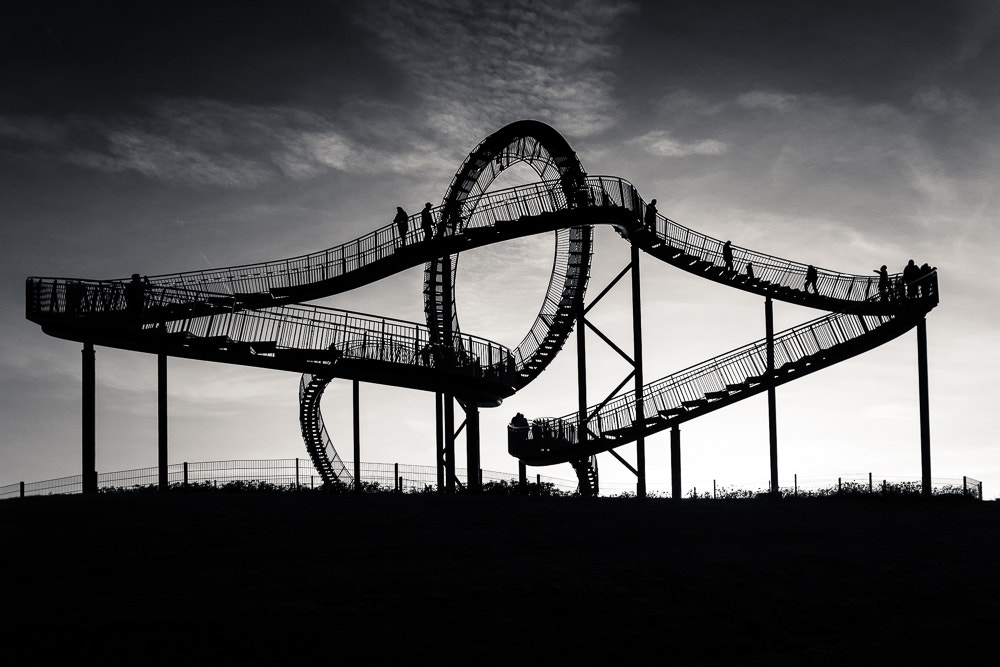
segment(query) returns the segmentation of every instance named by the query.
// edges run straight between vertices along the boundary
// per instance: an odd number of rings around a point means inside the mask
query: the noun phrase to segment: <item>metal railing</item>
[[[436,228],[428,237],[419,226],[419,214],[410,217],[404,244],[391,223],[357,239],[322,251],[274,261],[146,277],[139,286],[125,279],[99,280],[35,277],[28,279],[28,314],[68,314],[126,312],[144,290],[148,308],[159,308],[168,315],[171,306],[204,302],[207,296],[230,296],[234,300],[230,307],[265,308],[274,294],[286,289],[318,284],[392,257],[401,246],[435,242],[438,237],[498,226],[518,219],[567,210],[568,204],[560,182],[555,180],[498,190],[464,200],[462,210],[469,214],[459,218],[458,229]],[[584,180],[585,195],[576,202],[590,208],[615,207],[634,213],[637,225],[646,206],[635,188],[623,178],[591,175]],[[743,267],[752,262],[756,279],[797,290],[803,288],[808,265],[732,245],[734,267]],[[724,268],[723,241],[692,230],[658,214],[655,232],[665,244],[695,258]],[[818,267],[817,286],[825,296],[852,301],[865,301],[879,290],[874,276],[839,273]],[[891,274],[889,295],[897,294],[901,274]],[[437,222],[443,207],[434,207],[432,215]]]
[[[923,487],[922,480],[900,476],[878,476],[868,473],[846,475],[839,477],[830,476],[801,478],[796,474],[789,480],[779,483],[778,492],[782,497],[791,498],[855,497],[866,496],[885,498],[922,497]],[[772,493],[768,482],[761,484],[745,481],[720,483],[714,479],[701,481],[688,487],[682,494],[682,498],[704,500],[746,499]],[[959,478],[935,478],[931,480],[931,496],[961,496],[983,500],[983,485],[981,481],[965,476]],[[609,496],[635,496],[635,484],[608,483],[601,481],[601,494]],[[648,497],[670,498],[671,482],[647,482],[646,487]]]
[[[172,488],[196,485],[222,487],[231,483],[262,483],[288,489],[316,489],[322,487],[322,478],[308,459],[264,459],[177,463],[168,466],[168,483]],[[437,467],[392,463],[376,463],[362,462],[360,466],[362,487],[380,490],[392,490],[408,493],[437,491]],[[0,500],[24,497],[82,493],[82,475],[35,482],[21,482],[0,486]],[[144,468],[98,474],[98,491],[156,488],[159,483],[159,469],[155,467]],[[539,475],[534,478],[540,483],[551,484],[557,489],[571,494],[576,488],[577,482]],[[517,474],[480,470],[482,482],[506,482],[517,478]],[[467,469],[456,468],[455,474],[460,479],[466,479]],[[345,466],[353,471],[353,462],[345,461]]]
[[[231,483],[264,483],[287,489],[313,489],[321,487],[322,479],[308,459],[290,459],[214,461],[173,464],[168,467],[169,484],[173,487],[197,485],[223,487]],[[830,477],[800,478],[795,474],[792,481],[779,484],[779,493],[791,497],[818,497],[844,495],[917,496],[922,491],[922,482],[908,477],[878,476],[869,473]],[[437,490],[437,472],[435,467],[392,463],[361,463],[362,482],[370,489],[417,493]],[[83,477],[77,475],[36,482],[22,482],[0,486],[0,500],[37,496],[81,494]],[[759,486],[746,482],[719,484],[713,480],[687,488],[684,498],[712,499],[747,498],[769,492],[768,483]],[[159,482],[158,467],[145,468],[98,474],[98,488],[103,491],[154,488]],[[979,480],[965,476],[961,478],[935,478],[931,480],[932,495],[963,495],[983,500],[983,483]],[[535,474],[530,479],[538,484],[548,484],[565,493],[574,493],[578,482]],[[635,485],[601,481],[601,494],[605,496],[634,495]],[[517,475],[493,471],[480,471],[483,482],[509,482],[517,479]],[[647,486],[650,497],[669,497],[670,483],[650,481]],[[459,479],[466,479],[467,469],[456,469]]]
[[[718,392],[723,396],[750,381],[758,382],[769,376],[767,339],[762,339],[647,384],[643,389],[644,418],[684,407],[685,402],[705,401],[709,393]],[[888,315],[863,315],[848,311],[830,314],[776,334],[773,340],[773,364],[775,375],[789,370],[796,364],[816,355],[875,334],[879,328],[897,319]],[[607,433],[633,427],[637,421],[635,390],[621,394],[603,404],[589,407],[586,427],[595,439]],[[558,418],[543,418],[535,420],[535,426],[521,434],[523,440],[560,440],[565,445],[579,444],[580,427],[578,412]]]

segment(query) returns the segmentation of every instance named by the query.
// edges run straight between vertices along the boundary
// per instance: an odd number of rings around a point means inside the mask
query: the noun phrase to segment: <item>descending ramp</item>
[[[919,283],[915,294],[898,303],[893,314],[871,315],[865,306],[827,315],[776,334],[771,345],[763,339],[645,385],[640,420],[635,391],[629,392],[588,409],[585,423],[581,425],[578,412],[558,418],[535,419],[531,426],[508,426],[509,452],[532,466],[575,461],[634,441],[727,406],[875,348],[910,330],[937,304],[936,281],[929,277]]]
[[[49,335],[130,350],[303,373],[300,389],[300,423],[309,454],[327,482],[347,477],[322,421],[319,405],[324,387],[335,377],[441,392],[468,404],[491,406],[527,385],[547,367],[566,342],[582,310],[592,262],[594,225],[608,225],[649,255],[702,278],[752,293],[833,313],[780,334],[770,358],[757,342],[646,386],[643,419],[637,421],[635,400],[627,394],[594,407],[582,426],[573,417],[539,420],[539,433],[511,431],[510,451],[534,464],[572,460],[585,493],[599,488],[594,454],[695,417],[862,352],[903,333],[937,303],[936,275],[924,275],[924,287],[906,286],[900,276],[852,275],[816,267],[815,290],[806,290],[806,277],[812,267],[714,239],[661,216],[646,216],[647,206],[630,182],[613,176],[588,176],[564,137],[538,121],[517,121],[488,136],[469,155],[456,174],[440,206],[430,209],[431,227],[425,230],[419,215],[412,216],[402,239],[392,223],[341,245],[296,257],[232,267],[126,279],[28,278],[26,285],[26,315]],[[457,262],[462,251],[541,233],[555,233],[553,269],[538,316],[514,349],[460,332],[455,293]],[[424,325],[301,303],[348,291],[423,264]],[[490,192],[491,183],[514,164],[528,165],[541,182]]]

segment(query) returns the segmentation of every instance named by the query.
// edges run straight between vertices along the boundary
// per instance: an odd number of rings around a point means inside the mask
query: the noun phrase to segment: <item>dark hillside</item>
[[[583,658],[587,664],[643,658],[666,664],[870,664],[941,655],[951,662],[988,658],[999,621],[1000,504],[942,498],[931,501],[827,499],[764,501],[686,501],[678,505],[662,500],[493,497],[375,496],[203,492],[30,498],[0,502],[0,530],[4,562],[3,656],[9,665],[18,654],[47,665],[77,654],[81,661],[158,664],[317,659],[332,663],[407,661],[554,663]]]

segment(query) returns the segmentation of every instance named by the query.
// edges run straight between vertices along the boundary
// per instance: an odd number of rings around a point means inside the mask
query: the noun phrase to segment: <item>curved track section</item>
[[[308,451],[327,482],[348,476],[327,435],[319,408],[321,394],[333,376],[451,394],[461,401],[493,406],[527,384],[549,364],[570,335],[588,283],[593,249],[592,225],[608,224],[647,254],[700,277],[744,291],[833,313],[779,334],[769,357],[761,340],[647,385],[642,419],[629,393],[592,408],[584,425],[573,416],[537,420],[536,429],[510,431],[510,452],[535,465],[572,461],[585,491],[596,492],[598,484],[595,454],[701,415],[877,346],[913,327],[937,302],[936,274],[923,277],[921,286],[906,285],[898,274],[877,281],[870,275],[851,275],[819,268],[814,291],[805,290],[808,265],[725,244],[661,216],[644,225],[646,206],[633,185],[619,177],[587,176],[574,152],[556,130],[536,121],[519,121],[499,130],[478,145],[459,169],[441,205],[430,212],[434,223],[428,234],[414,215],[402,239],[392,224],[341,245],[298,257],[233,267],[121,280],[29,278],[26,284],[26,315],[53,336],[125,349],[304,373],[300,387],[300,421]],[[544,232],[556,233],[554,268],[539,315],[521,343],[513,350],[460,332],[454,295],[458,254],[464,250]],[[296,303],[351,290],[421,264],[425,267],[424,298],[426,325]],[[530,166],[543,181],[497,191],[487,190],[500,174],[517,162]]]
[[[472,151],[453,179],[441,207],[439,234],[482,233],[493,228],[474,226],[475,212],[491,184],[507,169],[516,164],[525,164],[534,170],[543,182],[552,182],[548,192],[555,210],[573,210],[587,205],[589,194],[582,165],[564,138],[550,127],[540,122],[527,120],[512,123],[486,138]],[[589,225],[557,229],[554,264],[543,305],[532,327],[515,350],[519,388],[527,384],[549,364],[572,331],[572,314],[584,298],[592,257],[593,230]],[[450,348],[453,334],[459,331],[455,293],[458,253],[434,259],[426,264],[424,285],[425,315],[436,341]]]

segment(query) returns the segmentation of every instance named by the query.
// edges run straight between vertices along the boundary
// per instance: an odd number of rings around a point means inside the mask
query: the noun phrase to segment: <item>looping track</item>
[[[441,205],[431,211],[435,226],[426,234],[415,215],[403,240],[391,224],[344,244],[302,256],[257,264],[148,277],[147,282],[31,277],[26,281],[26,316],[52,336],[130,350],[304,373],[300,387],[300,419],[305,443],[316,467],[327,482],[351,479],[326,431],[319,408],[323,390],[334,377],[447,393],[475,405],[497,405],[540,374],[564,345],[583,306],[591,266],[594,224],[612,225],[624,239],[659,260],[696,275],[744,291],[825,311],[821,317],[775,335],[771,346],[763,339],[645,385],[642,418],[637,420],[636,397],[628,392],[589,409],[582,425],[578,415],[538,420],[533,428],[509,428],[509,452],[534,466],[573,461],[583,484],[597,484],[586,458],[730,404],[879,346],[915,326],[938,302],[936,272],[908,286],[895,274],[883,286],[871,277],[818,269],[818,294],[803,290],[807,265],[736,246],[727,264],[722,242],[658,215],[654,226],[642,224],[645,205],[635,188],[621,177],[587,176],[574,152],[554,129],[537,121],[518,121],[499,130],[476,147],[458,171]],[[553,270],[541,309],[521,343],[513,349],[460,332],[454,295],[457,263],[460,251],[545,232],[556,233]],[[425,325],[301,303],[368,284],[423,263]],[[506,168],[522,162],[539,174],[540,182],[492,192],[488,188]],[[749,263],[755,268],[751,277],[741,268]]]

